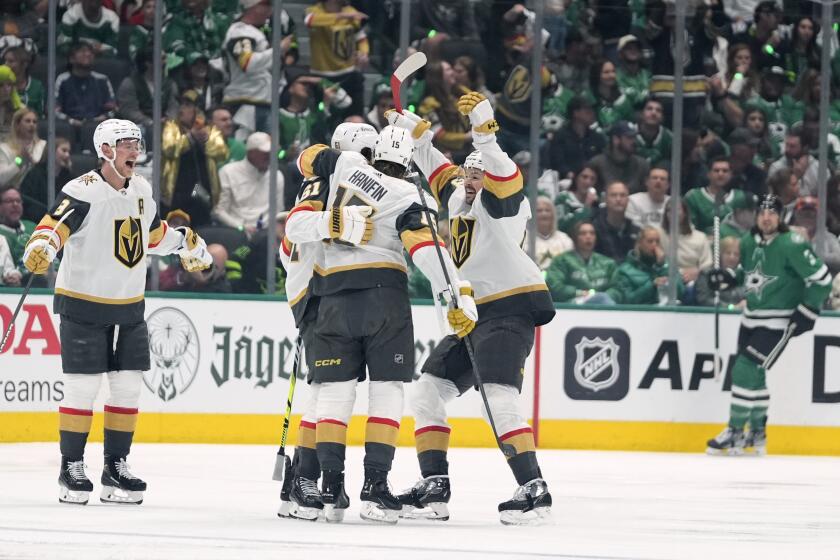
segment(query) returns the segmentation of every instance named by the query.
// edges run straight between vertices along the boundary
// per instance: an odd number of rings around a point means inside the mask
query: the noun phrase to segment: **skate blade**
[[[288,503],[289,505],[288,513],[287,517],[300,520],[309,521],[316,521],[323,510],[317,508],[301,506],[292,501]]]
[[[104,486],[99,500],[103,503],[110,504],[141,505],[143,501],[144,495],[144,491],[129,491],[114,487]]]
[[[333,504],[324,504],[324,518],[327,523],[340,523],[343,521],[346,510],[346,508],[338,508]]]
[[[546,506],[536,508],[525,512],[510,510],[500,512],[500,520],[502,524],[512,526],[537,525],[543,525],[551,523],[551,507]]]
[[[748,447],[743,450],[743,455],[748,456],[758,457],[766,455],[766,447]]]
[[[740,448],[718,449],[710,447],[706,447],[706,454],[712,456],[741,456],[744,454],[744,450]]]
[[[396,524],[400,515],[400,510],[391,510],[382,508],[374,502],[363,501],[360,512],[360,516],[363,520],[377,523]]]
[[[444,502],[438,503],[430,503],[424,508],[419,508],[405,504],[399,514],[399,518],[410,519],[420,519],[441,521],[445,521],[449,520],[449,516],[448,505]]]
[[[73,491],[61,485],[60,486],[59,502],[62,503],[74,505],[86,505],[89,500],[89,496],[90,492],[86,491]]]

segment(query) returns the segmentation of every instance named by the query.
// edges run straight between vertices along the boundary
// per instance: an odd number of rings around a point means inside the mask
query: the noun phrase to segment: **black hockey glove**
[[[795,326],[791,335],[795,337],[811,330],[814,328],[815,322],[819,315],[819,310],[814,310],[800,303],[794,311],[790,319],[790,325]]]
[[[709,283],[712,290],[717,291],[725,290],[735,285],[737,281],[735,272],[731,269],[717,268],[710,269],[709,278]]]

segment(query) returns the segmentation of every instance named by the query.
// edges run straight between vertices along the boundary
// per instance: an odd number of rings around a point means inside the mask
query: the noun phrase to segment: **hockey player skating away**
[[[309,383],[308,398],[298,429],[298,435],[292,467],[286,474],[281,492],[280,516],[316,520],[323,506],[317,487],[320,471],[316,450],[316,407],[319,384]],[[318,309],[318,296],[314,296],[311,284],[315,266],[323,267],[323,241],[319,240],[295,245],[285,237],[282,242],[281,258],[287,274],[286,287],[292,312],[303,340],[308,370],[313,371],[314,365],[311,359],[312,336]],[[342,123],[335,130],[331,139],[332,148],[341,151],[351,151],[361,153],[370,160],[378,133],[371,125],[356,123]],[[318,182],[317,190],[329,191],[329,178],[315,177],[303,182],[296,204],[300,202],[300,196],[313,190],[312,184]]]
[[[416,140],[415,161],[428,180],[436,200],[449,209],[452,257],[462,277],[474,286],[480,320],[471,336],[476,359],[492,414],[502,442],[512,445],[517,453],[507,461],[519,485],[512,499],[498,505],[502,522],[506,524],[539,523],[550,514],[551,498],[537,462],[533,434],[519,407],[525,361],[533,346],[535,327],[549,322],[555,313],[548,289],[537,266],[520,247],[531,213],[523,192],[523,178],[515,164],[498,146],[494,134],[498,127],[489,102],[479,93],[471,92],[461,97],[457,106],[462,113],[469,116],[476,151],[468,155],[465,165],[466,179],[431,143],[429,123],[410,113],[389,112],[389,122],[408,128]],[[472,367],[462,340],[451,336],[444,339],[434,350],[423,367],[423,375],[413,387],[410,401],[416,424],[416,446],[423,479],[400,498],[404,505],[404,516],[448,519],[447,503],[450,496],[447,456],[450,429],[447,424],[446,403],[475,385]]]
[[[201,270],[213,264],[202,239],[188,228],[171,229],[158,215],[151,185],[134,171],[135,163],[144,150],[141,130],[131,121],[111,119],[98,124],[93,139],[102,166],[66,184],[49,213],[44,216],[28,242],[24,255],[25,267],[35,274],[45,274],[59,249],[65,249],[55,284],[54,312],[60,315],[60,336],[65,395],[59,408],[61,464],[59,480],[61,503],[86,504],[93,487],[85,472],[84,451],[92,420],[94,401],[104,375],[108,378],[110,393],[104,408],[104,466],[101,479],[103,502],[141,504],[146,483],[131,473],[126,462],[136,424],[143,371],[150,369],[149,337],[144,317],[144,293],[147,254],[178,253],[186,270]],[[68,213],[67,219],[52,232],[59,220]]]
[[[739,331],[736,360],[732,370],[732,392],[728,427],[707,443],[707,453],[721,455],[762,454],[766,452],[766,425],[769,394],[766,383],[766,373],[778,359],[790,339],[813,329],[821,307],[831,288],[831,276],[827,268],[815,254],[807,240],[789,230],[781,220],[783,205],[776,195],[765,195],[760,203],[755,228],[741,240],[741,268],[736,272],[725,270],[714,270],[709,278],[724,288],[735,282],[736,274],[742,276],[747,292],[747,304]],[[751,431],[744,433],[748,423]]]
[[[330,177],[328,193],[315,186],[301,194],[301,202],[290,212],[286,230],[289,241],[296,244],[325,239],[323,266],[316,266],[312,289],[320,299],[311,350],[313,382],[319,384],[316,412],[316,449],[322,472],[321,497],[327,521],[340,521],[349,503],[344,486],[344,465],[347,425],[351,417],[359,374],[365,366],[370,377],[368,417],[365,438],[365,477],[361,494],[361,518],[395,524],[402,505],[388,488],[387,475],[392,465],[403,406],[403,384],[412,381],[414,369],[414,339],[403,249],[408,251],[416,266],[429,278],[435,295],[445,291],[444,276],[419,194],[413,185],[402,179],[413,154],[413,142],[407,130],[386,126],[376,140],[372,167],[361,154],[332,150],[323,145],[309,147],[299,156],[298,165],[304,177]],[[463,335],[471,330],[478,315],[467,285],[457,296],[460,308],[449,311],[448,319],[454,331]],[[448,254],[444,260],[451,278],[458,278]]]

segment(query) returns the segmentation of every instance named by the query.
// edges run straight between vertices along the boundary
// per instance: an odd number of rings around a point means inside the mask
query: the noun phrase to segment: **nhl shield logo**
[[[197,330],[187,315],[174,307],[163,307],[153,312],[147,319],[151,358],[151,369],[143,374],[144,383],[150,391],[164,401],[169,401],[186,391],[196,377],[199,364],[200,348]]]
[[[473,240],[476,220],[472,218],[456,217],[450,221],[451,251],[452,260],[459,269],[470,256]]]
[[[575,347],[576,357],[574,368],[575,378],[580,385],[596,392],[611,387],[617,381],[619,372],[618,357],[619,348],[612,338],[603,339],[599,338],[591,339],[584,337]]]
[[[114,255],[118,261],[127,267],[132,268],[143,261],[144,253],[143,231],[141,219],[131,217],[124,219],[114,220]]]

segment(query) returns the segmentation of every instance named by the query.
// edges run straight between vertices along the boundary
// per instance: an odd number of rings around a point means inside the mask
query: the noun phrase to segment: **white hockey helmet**
[[[100,158],[112,161],[103,154],[102,149],[102,144],[108,144],[112,149],[116,149],[117,141],[125,139],[135,139],[139,141],[141,154],[145,152],[145,147],[143,143],[142,133],[139,127],[131,121],[120,119],[107,119],[99,124],[94,131],[93,140],[97,156]]]
[[[408,169],[410,164],[414,150],[414,142],[409,131],[405,129],[389,125],[383,128],[379,134],[375,144],[373,157],[374,161],[384,160],[396,163]]]
[[[335,150],[360,152],[365,148],[373,151],[378,135],[376,129],[369,124],[344,122],[338,125],[331,138],[331,147]]]
[[[481,152],[477,150],[470,153],[466,158],[463,165],[463,169],[475,169],[484,172],[484,167]]]

